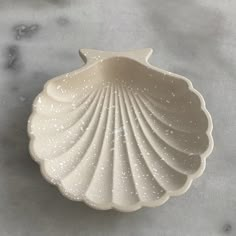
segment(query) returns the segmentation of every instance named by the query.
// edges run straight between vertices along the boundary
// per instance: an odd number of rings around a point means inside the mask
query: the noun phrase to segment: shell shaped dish
[[[211,133],[213,127],[210,115],[206,109],[204,99],[192,86],[191,82],[184,77],[157,68],[147,63],[153,49],[143,49],[135,51],[121,52],[107,52],[88,49],[83,49],[79,52],[86,63],[82,68],[50,80],[45,85],[43,90],[36,98],[33,104],[33,110],[28,123],[28,131],[30,138],[30,152],[34,160],[40,164],[42,174],[51,183],[57,185],[64,196],[76,201],[83,201],[94,208],[104,210],[113,208],[122,211],[135,211],[143,206],[150,207],[156,207],[167,201],[170,196],[176,196],[184,193],[189,187],[194,179],[204,172],[206,158],[213,150],[213,141]]]

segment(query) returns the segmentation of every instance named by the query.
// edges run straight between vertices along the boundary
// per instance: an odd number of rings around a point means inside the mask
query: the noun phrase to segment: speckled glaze
[[[58,186],[63,195],[75,201],[83,201],[94,208],[104,210],[114,208],[121,211],[135,211],[143,206],[156,207],[167,201],[170,196],[176,196],[184,193],[189,187],[194,179],[204,172],[206,157],[211,153],[213,146],[211,117],[205,107],[204,99],[192,86],[191,82],[183,77],[157,68],[149,64],[147,60],[152,53],[152,49],[143,49],[135,51],[121,52],[107,52],[88,49],[83,49],[79,52],[86,63],[81,69],[71,72],[48,81],[43,90],[35,100],[28,125],[28,131],[30,138],[30,151],[33,159],[39,163],[44,177],[50,182]]]

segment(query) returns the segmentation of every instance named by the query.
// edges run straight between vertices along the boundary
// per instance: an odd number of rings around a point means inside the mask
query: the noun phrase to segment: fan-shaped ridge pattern
[[[210,118],[201,97],[191,86],[187,80],[178,78],[175,86],[174,82],[175,78],[168,78],[159,74],[153,70],[151,77],[134,73],[130,79],[119,66],[119,59],[115,64],[115,68],[119,73],[114,72],[114,79],[103,75],[89,77],[88,82],[91,86],[93,80],[98,79],[88,91],[80,87],[79,73],[74,73],[79,79],[69,76],[49,81],[42,92],[35,100],[33,107],[33,112],[29,120],[28,129],[31,138],[30,150],[33,157],[41,166],[42,173],[48,181],[58,186],[61,192],[70,199],[84,202],[98,209],[107,209],[114,208],[124,211],[136,210],[143,206],[157,206],[165,202],[170,196],[179,195],[186,191],[194,178],[200,175],[204,169],[206,153],[209,154],[212,145],[211,128],[209,129]],[[65,94],[65,88],[73,90],[73,96],[68,92],[68,100]],[[167,90],[166,94],[159,94],[163,86]],[[73,79],[73,87],[69,86],[68,79]],[[83,79],[83,84],[87,89],[86,79]],[[63,99],[59,99],[61,90],[63,94]],[[150,80],[153,85],[146,88]],[[60,80],[64,81],[60,86]],[[96,71],[88,75],[93,75]],[[66,88],[62,87],[66,84]]]

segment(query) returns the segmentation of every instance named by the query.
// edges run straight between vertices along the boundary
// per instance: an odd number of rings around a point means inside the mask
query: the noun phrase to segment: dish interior
[[[45,88],[46,93],[41,93],[35,103],[36,114],[31,121],[30,131],[34,137],[33,150],[35,158],[39,161],[44,161],[43,171],[50,182],[58,184],[65,194],[71,198],[77,200],[86,198],[88,201],[105,207],[108,202],[124,207],[141,201],[151,205],[167,193],[176,194],[189,184],[189,176],[198,175],[202,170],[203,161],[201,157],[210,144],[206,133],[208,128],[208,120],[202,109],[199,97],[189,89],[189,85],[185,80],[178,78],[171,74],[160,72],[131,59],[123,57],[113,57],[99,62],[82,70],[78,74],[76,71],[50,81]]]

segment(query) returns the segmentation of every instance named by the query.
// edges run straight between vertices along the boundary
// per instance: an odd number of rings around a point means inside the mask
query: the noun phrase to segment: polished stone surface
[[[236,1],[208,0],[181,0],[177,1],[155,0],[121,0],[111,1],[100,0],[96,1],[78,0],[9,0],[0,2],[0,171],[0,236],[31,236],[52,235],[63,236],[78,235],[82,236],[98,235],[119,235],[202,236],[236,235],[236,146],[235,142],[236,126],[236,111],[235,107],[236,97],[236,24]],[[32,100],[39,92],[48,79],[77,68],[83,64],[77,53],[79,48],[94,48],[108,50],[126,50],[151,46],[155,51],[150,61],[154,65],[185,76],[191,79],[195,88],[199,90],[205,98],[207,107],[213,117],[215,149],[207,161],[207,166],[204,175],[195,181],[189,191],[181,197],[173,198],[159,208],[149,209],[145,208],[133,213],[126,214],[113,211],[96,211],[81,203],[75,203],[64,198],[55,187],[49,184],[42,178],[37,164],[30,159],[28,151],[28,141],[26,131],[27,119],[30,113]]]

